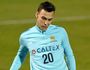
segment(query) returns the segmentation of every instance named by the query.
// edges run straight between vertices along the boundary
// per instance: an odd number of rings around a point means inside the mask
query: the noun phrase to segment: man
[[[21,65],[22,64],[27,53],[28,51],[30,54],[30,70],[76,70],[76,66],[74,56],[71,48],[69,42],[67,34],[64,28],[56,26],[51,24],[54,17],[55,12],[55,8],[53,4],[47,1],[46,2],[42,2],[38,8],[38,9],[35,15],[37,20],[36,21],[36,25],[28,30],[21,34],[20,39],[20,47],[16,56],[14,60],[10,69],[11,70],[16,70],[20,69]]]

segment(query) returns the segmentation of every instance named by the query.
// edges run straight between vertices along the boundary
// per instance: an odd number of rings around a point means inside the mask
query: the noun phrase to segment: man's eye
[[[47,20],[47,18],[43,17],[42,18],[43,20]]]
[[[51,19],[53,18],[49,19],[47,20],[49,21],[53,20]]]

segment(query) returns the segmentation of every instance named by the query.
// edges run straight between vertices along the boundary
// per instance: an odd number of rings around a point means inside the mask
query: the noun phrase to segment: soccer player
[[[67,34],[64,28],[59,26],[53,25],[51,24],[53,20],[55,13],[55,7],[51,2],[45,1],[46,2],[42,2],[39,6],[35,15],[36,17],[36,25],[31,28],[28,30],[22,33],[20,37],[20,47],[16,56],[11,66],[10,70],[19,70],[23,62],[25,57],[28,52],[30,53],[30,70],[76,70],[76,66],[75,59],[73,53],[73,52],[70,45]]]

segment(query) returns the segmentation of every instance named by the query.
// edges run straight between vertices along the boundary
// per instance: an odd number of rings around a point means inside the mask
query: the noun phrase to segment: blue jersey
[[[53,25],[50,25],[46,31],[43,31],[41,30],[36,26],[33,27],[21,34],[20,39],[20,47],[16,56],[14,60],[10,69],[11,70],[16,70],[20,69],[21,65],[24,60],[25,57],[28,51],[30,54],[30,70],[76,70],[76,66],[74,56],[71,48],[69,42],[67,34],[64,28]]]

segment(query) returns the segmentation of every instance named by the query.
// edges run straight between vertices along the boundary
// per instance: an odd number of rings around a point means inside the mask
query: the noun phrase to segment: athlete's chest
[[[62,37],[60,37],[60,33],[49,33],[51,34],[47,33],[49,34],[34,34],[30,35],[30,36],[27,40],[27,44],[26,45],[29,50],[31,54],[40,53],[52,52],[53,50],[53,52],[59,50],[62,42]]]

